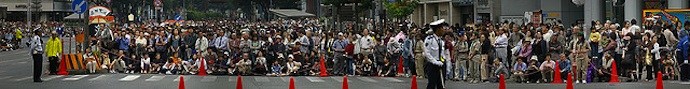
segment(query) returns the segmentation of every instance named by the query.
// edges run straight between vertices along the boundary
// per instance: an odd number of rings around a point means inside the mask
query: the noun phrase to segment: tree
[[[387,16],[398,19],[402,19],[405,18],[414,12],[414,9],[417,8],[418,2],[418,0],[396,0],[393,2],[384,2],[385,8],[386,8]]]

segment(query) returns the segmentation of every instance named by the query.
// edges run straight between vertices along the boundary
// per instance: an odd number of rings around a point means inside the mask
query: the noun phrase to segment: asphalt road
[[[179,75],[143,74],[100,74],[59,76],[53,75],[45,75],[41,78],[46,82],[38,83],[32,82],[31,76],[32,62],[27,49],[21,49],[12,51],[0,52],[0,89],[174,89],[178,87],[179,81]],[[395,77],[362,77],[354,76],[348,78],[348,84],[350,89],[407,89],[411,88],[411,78]],[[238,76],[207,76],[185,75],[184,78],[186,89],[234,89],[238,83],[237,80]],[[343,84],[343,76],[320,77],[308,76],[294,76],[296,89],[341,89]],[[248,89],[284,89],[288,88],[290,77],[245,76],[242,76],[243,88]],[[656,85],[655,82],[623,82],[618,84],[600,83],[575,84],[575,89],[654,89]],[[479,83],[473,84],[465,82],[458,82],[450,81],[445,84],[448,89],[498,89],[498,83]],[[519,84],[508,81],[507,89],[565,89],[566,84],[553,84],[545,83],[537,84],[533,83],[529,84]],[[676,81],[664,81],[664,87],[667,89],[688,89],[690,83],[683,83]],[[417,79],[418,89],[424,89],[427,83],[426,79]],[[44,71],[46,68],[47,62],[44,62]]]

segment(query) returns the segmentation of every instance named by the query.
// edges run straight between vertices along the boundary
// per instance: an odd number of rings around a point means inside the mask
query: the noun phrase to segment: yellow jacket
[[[22,39],[22,34],[21,30],[17,29],[16,28],[15,34],[15,38],[18,39]]]
[[[62,49],[62,44],[60,39],[58,38],[50,38],[48,41],[48,43],[46,45],[47,50],[45,51],[47,56],[50,57],[54,56],[58,56],[59,53],[61,53],[63,48]]]

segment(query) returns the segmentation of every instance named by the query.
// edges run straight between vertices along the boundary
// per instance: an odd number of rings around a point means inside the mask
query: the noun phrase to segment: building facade
[[[71,8],[71,2],[74,0],[0,0],[0,6],[5,6],[7,7],[6,18],[7,21],[26,21],[27,15],[27,10],[29,7],[28,2],[31,1],[32,11],[32,20],[35,21],[58,21],[72,13]]]

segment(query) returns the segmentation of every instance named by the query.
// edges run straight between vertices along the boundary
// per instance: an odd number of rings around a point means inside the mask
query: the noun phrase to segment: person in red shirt
[[[351,76],[354,75],[354,70],[353,66],[354,60],[354,43],[353,45],[352,41],[349,41],[347,45],[345,47],[346,62],[346,66],[347,68],[346,73]],[[353,40],[354,38],[354,36],[350,33],[349,32],[346,39]]]

